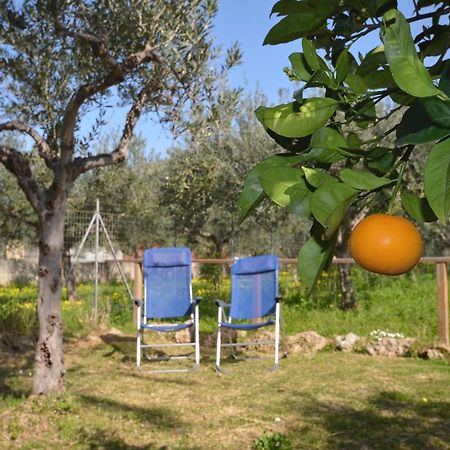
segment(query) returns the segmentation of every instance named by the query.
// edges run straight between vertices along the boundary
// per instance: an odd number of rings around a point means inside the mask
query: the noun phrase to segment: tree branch
[[[52,167],[58,156],[51,148],[46,141],[37,131],[27,124],[19,121],[15,120],[10,122],[0,123],[0,131],[19,131],[28,134],[35,141],[38,151],[39,156],[43,158],[47,167],[52,168]]]
[[[133,135],[134,128],[141,114],[143,108],[150,94],[148,87],[144,87],[140,92],[135,102],[132,106],[127,114],[126,120],[121,138],[116,148],[110,153],[104,153],[92,156],[81,158],[76,158],[73,162],[71,173],[72,175],[72,180],[75,180],[80,174],[93,169],[122,162],[126,157],[128,152],[128,148]]]
[[[74,144],[74,134],[78,113],[80,108],[85,101],[99,93],[106,91],[108,88],[118,84],[124,80],[126,76],[142,64],[152,61],[162,63],[163,59],[157,52],[155,47],[147,43],[142,51],[130,55],[121,63],[113,64],[114,68],[102,79],[94,83],[86,84],[82,86],[74,93],[69,102],[65,112],[60,134],[61,138],[61,158],[63,165],[68,164],[73,154]],[[111,61],[107,66],[111,66]]]
[[[8,171],[12,173],[17,179],[19,185],[25,194],[29,202],[40,217],[40,205],[44,198],[44,194],[37,182],[34,180],[29,161],[25,155],[18,151],[6,145],[0,145],[0,163],[2,163]]]

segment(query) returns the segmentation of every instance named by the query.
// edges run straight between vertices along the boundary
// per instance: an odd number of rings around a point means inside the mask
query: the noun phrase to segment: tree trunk
[[[74,270],[71,259],[70,250],[66,248],[64,251],[63,260],[63,270],[66,288],[67,290],[67,297],[70,302],[74,302],[77,298],[77,288]]]
[[[64,235],[64,219],[65,201],[61,201],[57,206],[53,206],[45,211],[45,219],[41,220],[41,225],[39,247],[39,272],[37,309],[39,322],[39,333],[36,350],[33,384],[33,393],[46,395],[52,393],[59,393],[63,390],[64,384],[63,330],[61,301],[62,277],[61,271],[62,266]]]
[[[342,296],[341,301],[341,310],[347,310],[352,309],[356,307],[356,299],[353,282],[352,281],[350,271],[350,264],[339,264],[339,271],[341,291]]]
[[[339,264],[338,267],[340,284],[341,296],[340,308],[345,311],[356,308],[357,304],[355,291],[351,276],[351,266],[348,264]],[[347,213],[342,222],[336,246],[336,255],[339,257],[343,257],[347,256],[347,243],[352,227],[352,223]]]

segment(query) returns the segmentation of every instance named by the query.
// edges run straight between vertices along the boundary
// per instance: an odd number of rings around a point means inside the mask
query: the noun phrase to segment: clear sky
[[[288,80],[282,69],[289,64],[288,55],[295,51],[301,51],[300,39],[290,43],[273,46],[262,44],[266,34],[280,19],[274,16],[269,19],[269,15],[275,0],[218,0],[219,7],[212,31],[216,44],[221,45],[225,48],[237,41],[243,53],[243,61],[242,65],[234,69],[230,75],[230,83],[235,86],[241,86],[253,91],[258,87],[266,96],[271,104],[276,104],[278,97],[278,90],[283,87],[293,91],[293,86]],[[172,144],[172,137],[157,124],[142,120],[137,126],[137,131],[142,133],[147,139],[149,148],[153,148],[162,155]],[[373,31],[358,47],[352,50],[366,52],[380,44],[378,33]],[[412,0],[398,0],[398,6],[405,14],[409,14],[413,5]]]

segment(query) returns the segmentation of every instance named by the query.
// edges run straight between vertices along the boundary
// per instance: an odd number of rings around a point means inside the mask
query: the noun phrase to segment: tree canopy
[[[424,0],[411,2],[411,16],[405,17],[394,0],[365,1],[361,0],[318,0],[314,2],[303,0],[279,0],[271,10],[280,20],[267,34],[264,44],[275,45],[301,39],[302,51],[289,54],[290,65],[283,70],[296,85],[292,102],[271,107],[260,106],[255,113],[267,133],[286,151],[263,160],[248,173],[239,201],[242,221],[265,197],[290,210],[295,214],[312,220],[311,237],[299,252],[299,272],[305,282],[313,287],[321,272],[328,267],[332,259],[339,231],[350,207],[360,211],[366,208],[391,212],[399,192],[403,209],[416,220],[447,222],[450,209],[450,103],[450,64],[447,58],[449,32],[448,17],[450,10],[447,2]],[[418,145],[425,143],[432,144],[421,172],[424,196],[404,189],[405,172]],[[353,52],[354,44],[372,33],[380,34],[380,43],[364,55]],[[396,111],[398,120],[389,129],[368,138],[363,131],[391,119]],[[377,108],[386,99],[393,105],[389,110]],[[421,23],[422,30],[412,33],[411,23]],[[396,141],[387,142],[393,134]]]

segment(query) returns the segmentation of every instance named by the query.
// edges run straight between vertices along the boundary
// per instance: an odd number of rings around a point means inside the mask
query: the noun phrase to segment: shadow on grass
[[[155,428],[174,430],[180,431],[184,428],[186,424],[179,420],[179,416],[174,414],[173,410],[174,409],[148,406],[150,407],[145,407],[123,403],[115,400],[87,395],[81,395],[80,398],[83,403],[95,407],[100,408],[104,414],[110,413],[114,416],[127,416],[129,419],[140,420],[144,422],[148,422],[148,426]]]
[[[30,343],[30,345],[18,347],[2,345],[0,349],[0,398],[3,399],[7,398],[18,399],[22,399],[30,394],[30,389],[20,385],[24,383],[20,383],[16,382],[20,370],[25,373],[32,371],[34,360],[34,354],[33,347]]]
[[[113,433],[109,433],[103,430],[97,430],[90,432],[84,430],[79,434],[80,442],[83,442],[89,449],[128,450],[163,450],[168,448],[166,446],[162,446],[150,444],[134,445],[127,444],[120,438]]]
[[[109,333],[100,336],[101,340],[112,348],[110,352],[104,355],[106,357],[110,357],[115,353],[119,353],[122,357],[122,362],[129,362],[135,359],[136,345],[136,338],[132,336],[128,336],[111,333]]]
[[[326,428],[328,432],[327,443],[330,448],[347,450],[364,448],[371,449],[407,449],[416,450],[447,449],[450,441],[450,403],[445,401],[429,401],[425,399],[419,401],[405,394],[393,391],[385,391],[378,394],[367,400],[366,406],[362,409],[358,409],[335,403],[327,403],[311,398],[307,399],[299,408],[299,412],[310,418],[311,422]],[[291,430],[295,436],[295,431]]]

